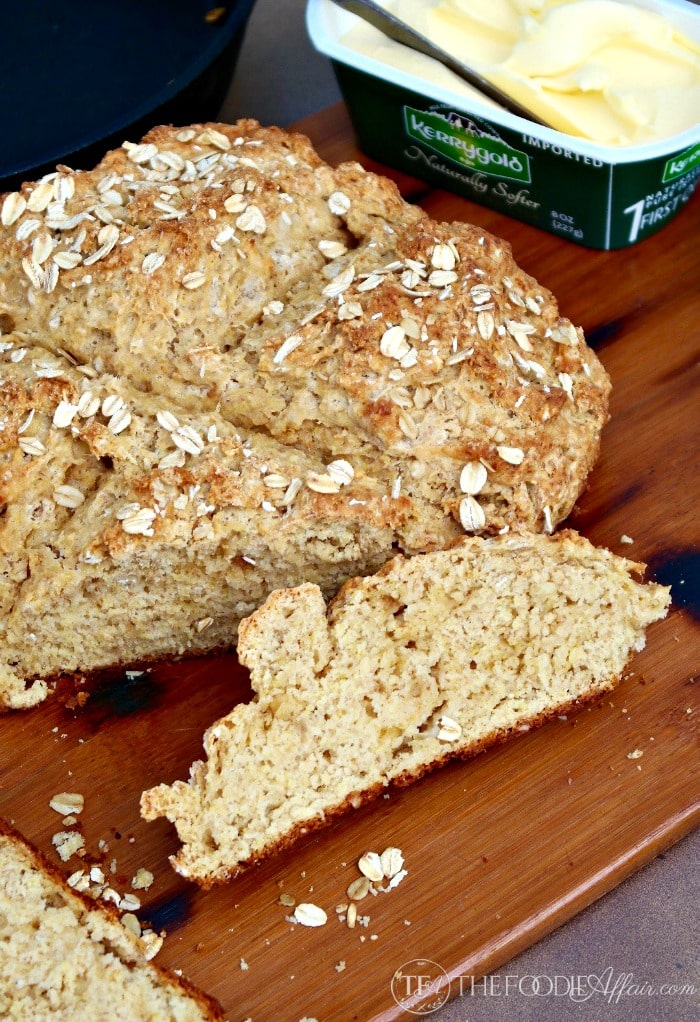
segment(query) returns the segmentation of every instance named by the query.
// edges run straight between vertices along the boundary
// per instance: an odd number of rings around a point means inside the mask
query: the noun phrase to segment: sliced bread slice
[[[619,679],[631,653],[644,647],[646,626],[665,615],[670,591],[656,584],[643,585],[631,576],[644,567],[595,547],[572,531],[551,536],[519,535],[465,539],[448,550],[392,560],[374,576],[349,581],[328,608],[315,584],[275,592],[239,629],[239,658],[250,668],[255,700],[237,707],[207,731],[204,742],[207,761],[193,764],[190,781],[158,786],[142,794],[142,813],[147,820],[165,816],[175,824],[183,846],[171,861],[178,872],[206,886],[231,877],[352,806],[358,806],[392,782],[407,783],[452,758],[469,756],[526,724],[533,725],[571,705],[609,690]]]

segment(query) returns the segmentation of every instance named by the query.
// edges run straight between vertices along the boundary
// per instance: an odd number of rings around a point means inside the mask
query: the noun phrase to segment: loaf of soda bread
[[[211,649],[233,641],[236,623],[274,588],[312,580],[329,593],[346,579],[373,570],[395,551],[416,552],[442,548],[462,535],[520,527],[549,533],[569,513],[598,454],[601,429],[607,418],[609,379],[579,330],[560,315],[554,296],[517,266],[507,244],[466,223],[438,223],[402,199],[393,183],[349,163],[333,169],[321,161],[306,138],[245,120],[236,124],[153,129],[140,143],[125,143],[89,172],[57,171],[0,198],[0,506],[1,631],[0,706],[36,703],[53,674]]]
[[[0,820],[0,1017],[24,1022],[175,1022],[223,1021],[224,1015],[215,1001],[178,976],[147,961],[145,944],[122,924],[116,912],[72,890],[53,866],[9,825]]]
[[[251,672],[254,699],[215,723],[204,737],[205,760],[192,765],[189,781],[157,786],[142,794],[142,814],[148,820],[166,816],[175,826],[183,847],[170,859],[178,872],[205,886],[227,879],[395,783],[406,784],[455,757],[467,757],[514,732],[609,690],[619,680],[629,656],[645,644],[645,627],[666,614],[670,591],[658,584],[641,584],[632,577],[642,568],[565,530],[552,537],[534,534],[465,538],[446,550],[407,558],[398,556],[372,577],[349,581],[327,608],[319,588],[310,584],[276,593],[240,627],[238,656]]]

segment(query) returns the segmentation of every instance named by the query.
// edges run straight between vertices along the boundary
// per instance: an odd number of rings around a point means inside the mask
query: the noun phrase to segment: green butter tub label
[[[371,157],[425,181],[587,247],[612,250],[632,245],[664,227],[690,199],[700,174],[700,144],[634,162],[610,163],[577,150],[576,140],[560,135],[549,141],[535,125],[521,132],[444,104],[396,84],[378,79],[345,64],[334,62],[334,68],[362,149]]]
[[[666,183],[672,181],[686,174],[700,166],[700,142],[668,160],[665,164],[661,182]]]
[[[428,148],[468,169],[480,171],[484,174],[527,183],[531,182],[529,157],[523,152],[512,147],[498,137],[478,128],[473,122],[468,122],[468,128],[463,126],[464,118],[453,112],[447,120],[444,116],[406,106],[404,110],[405,124],[408,137],[424,144]]]

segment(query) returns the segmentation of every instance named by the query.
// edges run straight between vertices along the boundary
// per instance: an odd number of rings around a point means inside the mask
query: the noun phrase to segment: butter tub
[[[328,0],[308,0],[306,15],[307,30],[315,48],[330,59],[362,150],[378,161],[586,247],[608,250],[630,246],[661,230],[689,202],[700,174],[700,124],[667,140],[631,147],[606,147],[535,124],[480,100],[472,100],[441,86],[430,86],[410,73],[354,51],[342,41],[357,19]],[[637,5],[662,13],[685,34],[700,41],[700,7],[682,0],[637,0]]]

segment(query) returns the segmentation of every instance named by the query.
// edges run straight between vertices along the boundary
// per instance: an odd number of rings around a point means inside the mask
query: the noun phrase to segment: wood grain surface
[[[698,352],[700,337],[700,199],[656,236],[628,250],[610,253],[590,251],[391,171],[405,196],[439,219],[470,220],[508,240],[521,266],[554,292],[564,315],[581,325],[613,378],[612,420],[605,430],[600,460],[570,522],[596,543],[649,564],[649,576],[672,586],[673,606],[667,619],[650,628],[646,650],[636,656],[616,693],[464,763],[449,766],[406,790],[394,791],[227,886],[204,892],[174,874],[167,859],[178,847],[174,830],[164,819],[148,825],[139,818],[139,795],[145,787],[186,777],[207,726],[249,694],[247,677],[233,656],[167,665],[134,678],[102,677],[87,684],[88,700],[78,707],[68,686],[38,709],[0,717],[0,813],[58,862],[50,837],[63,826],[47,802],[58,791],[77,791],[86,797],[79,824],[87,856],[61,865],[67,874],[87,863],[102,862],[115,889],[126,892],[139,866],[155,874],[139,915],[168,933],[157,961],[177,969],[221,1001],[230,1020],[296,1022],[305,1016],[324,1022],[409,1018],[391,994],[392,977],[406,962],[424,958],[439,963],[452,978],[484,975],[553,929],[688,832],[700,819],[696,719],[698,536],[697,532]],[[409,874],[397,888],[359,903],[368,925],[348,929],[335,915],[363,852],[401,847]],[[342,104],[300,124],[329,162],[358,158],[372,169],[386,170],[359,154]],[[283,892],[326,908],[329,922],[316,930],[290,924],[278,899]]]

